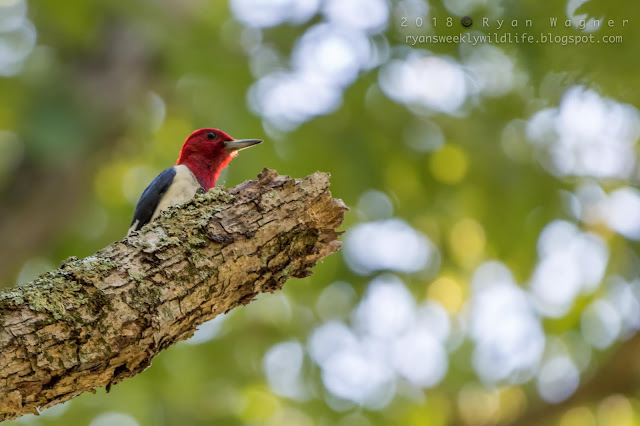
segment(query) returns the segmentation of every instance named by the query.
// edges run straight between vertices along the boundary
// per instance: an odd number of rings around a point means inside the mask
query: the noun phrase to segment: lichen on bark
[[[197,196],[183,207],[170,209],[141,230],[84,259],[68,258],[58,270],[46,273],[33,282],[0,292],[0,420],[13,418],[66,401],[79,394],[101,386],[111,386],[144,370],[159,351],[192,335],[198,325],[238,306],[249,303],[258,293],[277,291],[289,277],[308,277],[315,262],[340,249],[338,227],[347,208],[342,201],[331,197],[328,174],[317,172],[303,179],[293,179],[266,168],[257,178],[225,191],[218,188]]]

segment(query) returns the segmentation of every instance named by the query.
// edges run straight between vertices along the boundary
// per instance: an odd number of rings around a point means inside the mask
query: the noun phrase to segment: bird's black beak
[[[243,139],[239,140],[235,140],[225,141],[224,144],[225,150],[229,152],[239,151],[253,146],[259,144],[263,142],[263,140],[257,139]]]

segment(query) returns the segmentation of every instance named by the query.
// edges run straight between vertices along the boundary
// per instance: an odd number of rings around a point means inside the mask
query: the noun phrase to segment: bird
[[[128,234],[139,230],[146,224],[158,217],[161,212],[172,206],[184,204],[192,199],[198,191],[207,191],[214,187],[221,172],[240,151],[261,143],[262,139],[235,139],[221,130],[213,128],[204,128],[193,131],[183,144],[176,165],[161,172],[147,187],[143,192],[136,206]]]

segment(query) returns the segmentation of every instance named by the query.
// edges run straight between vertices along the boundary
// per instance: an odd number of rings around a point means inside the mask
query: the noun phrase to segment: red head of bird
[[[196,177],[206,192],[214,186],[221,172],[236,155],[241,150],[253,146],[262,142],[262,140],[256,139],[250,139],[236,140],[221,130],[212,128],[204,128],[195,131],[187,138],[182,147],[179,158],[176,165],[186,165]]]

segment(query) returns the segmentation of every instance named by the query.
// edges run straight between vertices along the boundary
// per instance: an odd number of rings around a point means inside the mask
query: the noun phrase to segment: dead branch
[[[248,181],[227,191],[216,189],[198,196],[184,207],[171,209],[136,233],[84,259],[69,259],[57,270],[45,274],[32,283],[0,292],[0,420],[9,419],[60,403],[100,386],[111,386],[146,369],[155,355],[176,342],[192,336],[198,325],[234,308],[252,301],[258,293],[279,290],[288,278],[308,276],[316,262],[340,248],[338,227],[347,208],[342,201],[331,197],[328,174],[317,172],[303,179],[294,179],[266,169],[254,180]]]

